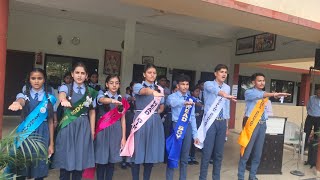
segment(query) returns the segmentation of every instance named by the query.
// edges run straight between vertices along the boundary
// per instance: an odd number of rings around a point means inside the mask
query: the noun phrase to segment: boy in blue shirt
[[[187,97],[189,96],[187,93],[189,89],[189,86],[190,78],[186,75],[181,74],[177,79],[177,85],[178,91],[168,96],[166,104],[171,107],[172,115],[173,126],[173,130],[175,126],[176,125],[181,111],[184,106],[190,105],[194,105],[194,102],[186,101]],[[195,114],[195,108],[193,107],[191,111],[191,117],[190,117],[188,126],[186,130],[182,144],[180,156],[180,180],[186,180],[187,178],[187,169],[189,153],[191,142],[192,136],[196,145],[199,141],[197,137],[197,128]],[[169,180],[173,180],[174,173],[174,169],[172,168],[167,167],[166,175],[166,179]]]
[[[259,166],[265,137],[266,127],[266,123],[265,123],[268,118],[268,113],[263,113],[260,120],[255,128],[253,133],[248,144],[245,149],[244,153],[242,157],[240,157],[238,168],[238,180],[244,180],[244,177],[246,165],[251,153],[252,160],[251,163],[251,168],[249,178],[249,180],[259,180],[256,177],[256,173]],[[283,96],[286,97],[291,95],[287,93],[270,93],[263,91],[265,84],[265,75],[261,73],[254,73],[251,78],[254,87],[245,91],[246,113],[245,111],[245,115],[247,120],[255,106],[258,101],[267,97],[272,97],[279,98]],[[246,122],[243,123],[246,124]]]

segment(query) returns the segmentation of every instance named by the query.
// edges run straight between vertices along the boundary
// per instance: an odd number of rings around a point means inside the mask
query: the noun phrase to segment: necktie
[[[83,94],[81,92],[82,87],[78,86],[80,87],[77,87],[78,91],[77,93],[79,94]]]
[[[187,96],[183,96],[184,100],[188,99],[187,98]]]
[[[265,116],[265,110],[262,115],[260,120],[263,121],[267,120],[266,119]]]
[[[203,104],[204,102],[204,94],[202,90],[201,92],[201,100]]]
[[[38,101],[38,93],[35,93],[35,97],[34,100]]]

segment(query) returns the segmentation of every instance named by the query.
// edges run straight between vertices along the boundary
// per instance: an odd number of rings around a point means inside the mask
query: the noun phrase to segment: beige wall
[[[40,51],[44,53],[80,57],[99,59],[99,81],[102,85],[106,77],[103,73],[104,59],[104,49],[122,51],[120,44],[124,38],[124,27],[117,27],[73,20],[52,17],[36,14],[18,11],[11,11],[9,19],[8,42],[8,49],[36,52]],[[169,68],[174,68],[192,70],[196,71],[196,81],[200,78],[200,71],[213,72],[215,66],[220,63],[224,63],[229,65],[231,56],[230,51],[231,47],[225,46],[214,46],[198,47],[197,41],[188,40],[177,37],[173,37],[165,34],[155,34],[142,31],[137,31],[135,44],[134,57],[126,63],[124,77],[123,88],[129,85],[132,79],[133,64],[142,64],[141,56],[154,56],[154,60],[156,65],[168,68],[167,75],[170,80],[172,76],[169,72]],[[75,36],[80,37],[81,43],[76,46],[72,45],[70,41]],[[59,46],[56,39],[58,35],[63,35],[63,44]]]
[[[274,116],[285,117],[289,118],[287,120],[291,122],[293,122],[300,126],[302,116],[304,121],[307,114],[305,107],[299,106],[282,105],[277,105],[273,104],[272,107]],[[236,107],[236,114],[235,127],[235,131],[240,132],[242,127],[242,119],[244,114],[245,104],[244,102],[238,102]],[[303,108],[303,112],[302,110]]]
[[[238,1],[257,6],[273,10],[287,14],[299,17],[313,21],[318,22],[320,22],[320,14],[318,13],[318,9],[320,5],[320,1],[318,0],[309,0],[305,1],[297,0],[280,0],[276,1],[264,0],[236,0]]]

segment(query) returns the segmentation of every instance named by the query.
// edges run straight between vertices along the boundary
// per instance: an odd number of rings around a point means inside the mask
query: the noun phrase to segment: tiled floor
[[[315,168],[311,169],[307,166],[304,166],[302,162],[299,163],[300,168],[306,175],[302,177],[298,177],[290,174],[290,171],[297,169],[297,162],[296,158],[293,158],[293,152],[285,148],[284,153],[282,171],[283,173],[280,175],[258,175],[259,180],[305,180],[312,180],[317,179],[315,175]],[[225,145],[224,159],[221,174],[221,180],[237,180],[237,168],[239,157],[239,147],[237,141],[238,134],[230,132],[229,136],[228,141]],[[152,172],[152,180],[165,180],[165,174],[166,164],[156,164]],[[131,179],[131,173],[130,169],[122,170],[118,164],[115,169],[114,180],[120,180]],[[4,123],[4,134],[9,132],[11,128],[12,130],[18,123],[17,118],[5,118]],[[188,179],[193,180],[198,179],[200,165],[193,165],[188,167]],[[49,175],[48,180],[57,180],[59,175],[58,170],[51,170]],[[212,164],[209,170],[208,179],[211,179]],[[175,179],[179,179],[178,169],[175,174]],[[197,152],[198,161],[199,161],[201,153]],[[246,172],[246,177],[248,176],[248,172]]]

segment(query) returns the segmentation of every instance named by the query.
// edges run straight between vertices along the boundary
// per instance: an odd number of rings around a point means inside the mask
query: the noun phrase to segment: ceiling
[[[274,65],[286,67],[300,69],[309,70],[311,66],[312,68],[314,65],[314,58],[312,61],[311,58],[303,62],[286,63],[272,64],[273,65]]]
[[[133,6],[133,5],[124,4],[117,0],[66,0],[62,1],[52,0],[15,0],[10,2],[10,11],[22,11],[36,13],[43,15],[84,21],[93,23],[110,25],[124,28],[125,20],[130,19],[136,20],[139,26],[136,30],[145,31],[155,31],[160,30],[164,32],[169,33],[188,39],[201,42],[203,41],[208,42],[208,38],[212,42],[225,42],[225,40],[232,41],[233,38],[237,37],[237,34],[248,31],[248,29],[242,28],[220,23],[211,22],[197,18],[183,15],[175,14],[149,8]]]

